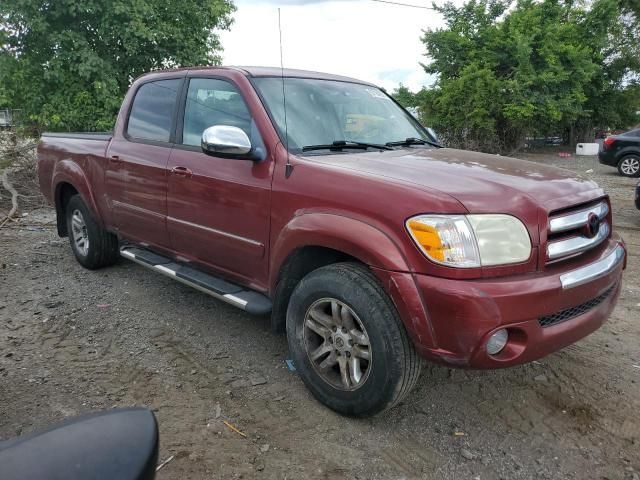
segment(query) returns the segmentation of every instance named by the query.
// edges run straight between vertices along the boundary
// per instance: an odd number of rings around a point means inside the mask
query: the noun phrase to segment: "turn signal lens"
[[[429,258],[437,263],[457,267],[468,268],[481,266],[477,245],[470,226],[465,216],[423,215],[407,220],[407,228],[415,241]]]

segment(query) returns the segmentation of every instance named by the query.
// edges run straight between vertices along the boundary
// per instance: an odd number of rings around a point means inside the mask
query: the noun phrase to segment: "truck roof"
[[[207,72],[212,70],[229,69],[235,70],[241,72],[248,77],[278,77],[283,76],[289,78],[305,78],[340,81],[375,86],[371,83],[345,76],[305,70],[274,67],[250,66],[195,66],[193,67],[186,67],[153,71],[141,76],[143,77],[150,74],[169,73],[179,71]]]
[[[329,80],[345,81],[355,83],[359,83],[371,85],[369,82],[365,82],[361,80],[355,79],[350,77],[320,72],[304,70],[274,67],[246,66],[230,67],[231,68],[236,68],[245,72],[247,76],[258,77],[271,77],[275,76],[280,77],[281,75],[285,77],[306,78]]]

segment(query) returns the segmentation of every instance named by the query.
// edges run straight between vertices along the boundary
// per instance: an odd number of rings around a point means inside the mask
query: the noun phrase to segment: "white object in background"
[[[576,155],[597,155],[599,150],[599,143],[578,143],[576,147]]]

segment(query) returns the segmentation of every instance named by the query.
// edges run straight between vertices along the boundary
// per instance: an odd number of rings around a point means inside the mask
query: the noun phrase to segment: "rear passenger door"
[[[249,137],[253,146],[263,148],[261,138],[249,109],[239,89],[228,79],[217,77],[190,77],[186,86],[184,112],[178,122],[176,144],[171,154],[168,166],[167,224],[173,248],[181,257],[206,265],[232,279],[251,286],[257,278],[266,278],[267,266],[266,250],[269,236],[271,185],[273,166],[270,157],[260,161],[214,157],[203,153],[200,145],[202,133],[206,128],[217,125],[226,125],[241,128]]]
[[[137,86],[122,134],[114,137],[107,152],[106,187],[112,209],[115,226],[123,237],[142,243],[167,248],[171,248],[166,225],[167,207],[167,165],[175,135],[175,113],[183,78],[169,78],[160,80],[145,82]]]

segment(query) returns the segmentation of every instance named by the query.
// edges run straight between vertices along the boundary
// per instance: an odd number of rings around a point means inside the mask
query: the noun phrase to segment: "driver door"
[[[167,224],[172,248],[184,259],[202,264],[246,285],[251,285],[255,278],[266,278],[268,266],[267,255],[270,219],[271,185],[273,166],[271,158],[256,162],[251,160],[223,158],[204,154],[200,146],[202,133],[206,128],[216,125],[234,126],[243,129],[254,145],[261,142],[255,123],[239,89],[228,79],[191,77],[188,81],[182,126],[178,126],[176,143],[168,161]]]

